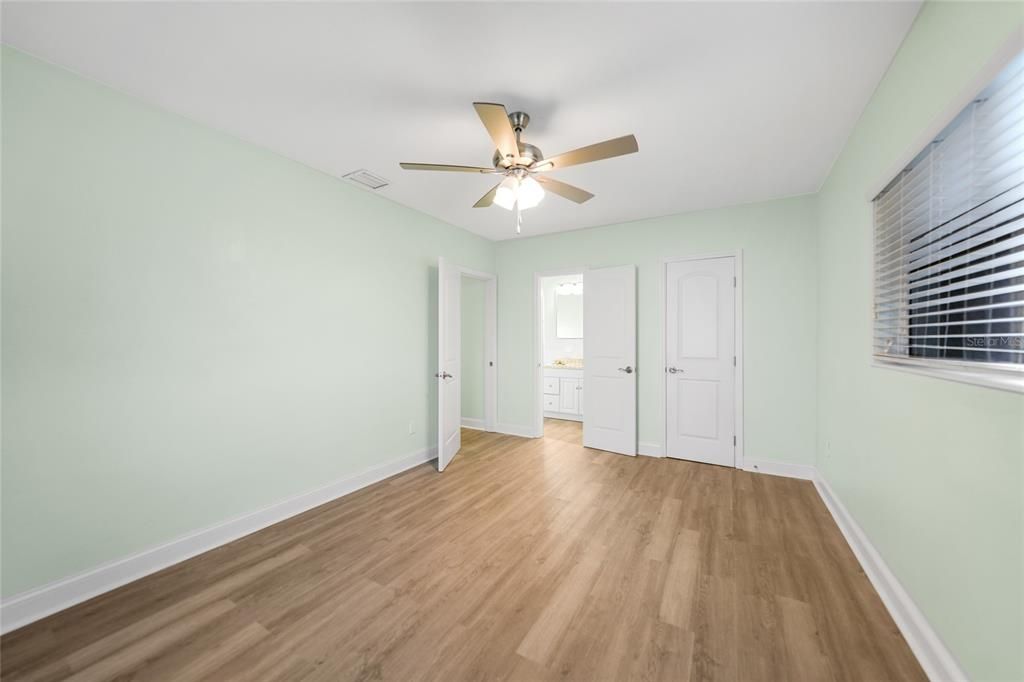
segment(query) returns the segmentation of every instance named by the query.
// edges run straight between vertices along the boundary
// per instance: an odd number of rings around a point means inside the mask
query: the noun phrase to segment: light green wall
[[[818,328],[819,468],[969,674],[977,680],[1017,680],[1024,678],[1022,617],[1024,581],[1022,507],[1024,492],[1024,396],[870,366],[871,274],[871,214],[868,193],[973,78],[1024,17],[1024,4],[944,3],[927,3],[866,110],[819,196],[819,260],[820,282]]]
[[[662,324],[658,307],[659,261],[663,258],[743,250],[744,285],[745,419],[746,457],[804,464],[814,463],[816,288],[815,216],[812,196],[674,216],[538,237],[503,241],[497,244],[499,319],[499,423],[530,430],[532,423],[533,388],[531,366],[534,346],[533,273],[579,266],[596,267],[629,264],[638,265],[638,382],[639,442],[663,445],[664,418],[660,393],[662,365],[660,343]]]
[[[433,444],[436,421],[436,258],[441,255],[472,268],[493,272],[493,245],[479,238],[286,159],[139,102],[5,48],[2,73],[3,156],[2,351],[3,386],[2,595],[12,595],[421,450]]]
[[[461,417],[484,420],[484,324],[486,284],[483,280],[463,276],[461,290],[461,366],[462,370],[461,385]]]

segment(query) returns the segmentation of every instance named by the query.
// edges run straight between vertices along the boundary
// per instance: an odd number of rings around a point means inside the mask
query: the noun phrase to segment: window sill
[[[950,368],[902,362],[898,360],[887,360],[876,357],[872,359],[872,367],[895,370],[930,377],[1024,394],[1024,373],[1008,372],[985,370],[981,371],[964,368]]]

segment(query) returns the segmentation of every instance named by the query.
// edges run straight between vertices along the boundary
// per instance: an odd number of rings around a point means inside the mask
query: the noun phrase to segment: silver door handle
[[[666,371],[671,374],[681,373],[685,372],[683,371],[685,370],[674,367],[667,367]]]
[[[629,374],[633,374],[634,370],[631,366],[627,366],[624,368],[618,368],[618,371],[623,372]]]
[[[444,371],[443,371],[439,373],[435,373],[435,377],[442,379],[453,378],[453,375],[450,374]]]

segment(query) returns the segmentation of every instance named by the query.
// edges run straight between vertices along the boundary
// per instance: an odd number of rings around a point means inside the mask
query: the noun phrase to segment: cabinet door
[[[579,379],[564,378],[560,378],[560,391],[559,412],[575,414],[579,412],[578,403],[578,390],[580,383]]]

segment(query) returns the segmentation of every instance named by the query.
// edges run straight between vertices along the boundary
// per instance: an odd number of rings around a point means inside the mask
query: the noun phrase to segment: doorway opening
[[[461,274],[461,313],[460,317],[461,339],[461,427],[487,431],[485,404],[485,383],[487,363],[485,324],[487,281]]]
[[[438,422],[437,467],[442,472],[460,450],[462,430],[466,418],[470,427],[494,431],[497,415],[496,362],[497,348],[497,283],[494,274],[469,269],[438,258],[438,368],[435,376],[438,382]],[[462,305],[465,296],[468,305]]]
[[[579,269],[559,273],[538,275],[536,280],[538,347],[537,418],[537,436],[543,435],[545,420],[559,420],[583,423],[585,411],[583,368],[584,334],[583,327],[583,303],[584,299],[583,270]]]
[[[545,436],[545,418],[581,423],[583,447],[632,456],[637,455],[636,276],[634,264],[596,268],[569,268],[559,271],[534,273],[535,364],[533,437]]]

